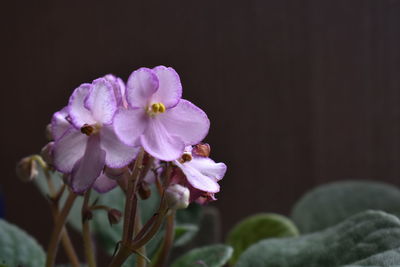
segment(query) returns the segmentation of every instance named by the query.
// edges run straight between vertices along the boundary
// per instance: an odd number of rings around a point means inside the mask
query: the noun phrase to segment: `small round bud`
[[[144,200],[148,199],[151,195],[151,190],[147,182],[143,181],[139,184],[138,191],[138,192],[142,200]]]
[[[25,182],[27,182],[31,181],[37,177],[39,173],[38,170],[37,162],[35,161],[34,157],[30,156],[24,158],[19,161],[16,167],[16,173],[19,179],[20,179]]]
[[[209,157],[211,150],[210,145],[206,143],[201,143],[203,144],[198,144],[193,147],[192,153],[198,156],[205,157]]]
[[[105,167],[105,173],[108,178],[115,180],[120,179],[123,175],[123,174],[129,170],[128,166],[124,166],[126,167],[118,168],[113,168]]]
[[[178,184],[175,184],[168,187],[165,192],[166,201],[169,208],[174,210],[179,209],[184,209],[188,207],[189,203],[189,198],[190,194],[189,189],[185,187]]]
[[[110,223],[110,225],[117,224],[120,220],[122,216],[122,214],[119,210],[115,209],[110,209],[108,212],[108,219]]]
[[[53,163],[53,156],[54,142],[49,142],[48,144],[43,147],[40,154],[43,159],[48,165],[52,165]]]
[[[54,140],[52,133],[52,128],[51,124],[48,124],[46,127],[45,132],[45,136],[48,141],[50,141]]]

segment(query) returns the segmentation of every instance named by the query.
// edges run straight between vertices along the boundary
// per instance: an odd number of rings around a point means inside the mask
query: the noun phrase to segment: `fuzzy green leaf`
[[[294,207],[292,214],[292,219],[302,233],[308,233],[321,230],[334,225],[357,213],[370,209],[377,210],[381,210],[396,215],[400,215],[400,190],[396,187],[388,184],[365,181],[346,181],[344,182],[337,182],[317,187],[302,197]]]
[[[237,224],[228,235],[227,244],[233,247],[234,251],[233,255],[230,261],[232,265],[236,262],[239,257],[247,248],[261,240],[269,238],[294,237],[298,235],[298,231],[295,225],[289,219],[281,215],[264,213],[266,214],[258,214],[247,218]]]
[[[356,215],[335,226],[322,231],[294,238],[270,239],[262,241],[252,246],[242,254],[238,261],[236,267],[256,267],[263,266],[286,267],[335,267],[355,264],[361,266],[383,266],[400,265],[400,260],[398,253],[400,246],[400,222],[397,217],[380,211],[366,211]],[[390,263],[392,265],[383,265],[384,262]]]
[[[213,245],[194,249],[185,254],[176,260],[172,265],[172,267],[185,267],[189,266],[210,267],[220,267],[227,263],[232,255],[233,249],[229,246],[218,244],[216,245]]]
[[[4,220],[0,219],[0,265],[7,266],[41,267],[45,265],[45,253],[40,245],[29,235],[23,230],[14,225],[9,223]]]
[[[198,226],[191,224],[180,224],[175,226],[175,233],[174,242],[174,246],[182,246],[184,245],[193,239],[193,237],[197,234],[199,230]]]

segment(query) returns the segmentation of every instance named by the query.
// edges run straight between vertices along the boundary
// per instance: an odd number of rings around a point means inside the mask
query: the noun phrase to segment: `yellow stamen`
[[[159,113],[163,113],[167,110],[166,109],[163,103],[160,102],[152,104],[149,111],[150,111],[149,114],[151,115],[155,115]]]

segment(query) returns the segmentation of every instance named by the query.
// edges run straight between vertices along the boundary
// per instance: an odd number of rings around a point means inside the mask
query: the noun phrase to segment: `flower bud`
[[[19,161],[16,167],[16,173],[19,179],[20,179],[25,182],[27,182],[31,181],[37,177],[39,173],[38,170],[37,162],[35,161],[34,157],[30,156],[24,158]]]
[[[122,214],[119,210],[115,209],[110,209],[108,212],[108,219],[110,223],[110,225],[117,224],[120,220],[122,216]]]
[[[126,165],[125,167],[119,168],[113,168],[105,167],[105,173],[108,178],[115,180],[120,179],[123,175],[123,174],[129,170],[129,169]]]
[[[138,192],[142,200],[144,200],[148,199],[151,195],[151,190],[147,182],[143,181],[139,184],[138,191]]]
[[[51,124],[49,124],[46,126],[45,133],[46,140],[50,141],[54,140],[52,133],[52,128]]]
[[[169,208],[174,210],[179,209],[184,209],[188,207],[189,203],[189,198],[190,194],[189,189],[185,187],[178,184],[175,184],[168,187],[165,192],[166,201]]]
[[[53,161],[53,154],[54,142],[49,142],[48,144],[43,147],[40,154],[43,159],[48,165],[52,165]]]
[[[195,145],[192,151],[192,153],[198,156],[205,157],[209,157],[211,150],[210,145],[206,143],[201,143],[203,144],[199,144]]]

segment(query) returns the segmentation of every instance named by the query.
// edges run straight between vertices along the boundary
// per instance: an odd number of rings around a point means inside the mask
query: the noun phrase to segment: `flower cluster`
[[[129,172],[131,164],[143,148],[153,165],[162,167],[167,161],[173,168],[170,186],[177,184],[190,190],[190,201],[205,202],[214,199],[214,194],[219,191],[218,181],[224,176],[227,167],[222,163],[216,163],[209,158],[209,146],[201,143],[207,134],[210,124],[208,117],[202,110],[190,102],[182,98],[182,86],[178,74],[170,67],[159,66],[152,69],[140,68],[131,74],[126,84],[119,78],[109,75],[81,85],[72,93],[67,106],[54,114],[51,123],[51,134],[54,141],[51,145],[51,157],[53,166],[59,171],[66,174],[66,179],[72,190],[77,193],[83,193],[92,187],[99,192],[106,192],[115,187],[125,172]],[[147,176],[145,180],[154,180]]]

